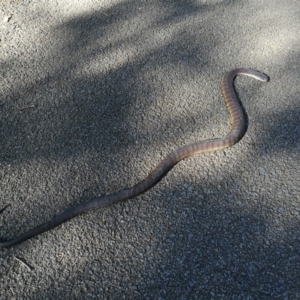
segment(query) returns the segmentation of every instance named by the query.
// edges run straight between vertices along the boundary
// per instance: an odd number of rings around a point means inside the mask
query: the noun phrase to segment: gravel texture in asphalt
[[[180,146],[203,139],[221,137],[229,131],[230,119],[220,89],[221,77],[229,70],[238,67],[258,69],[271,77],[270,83],[262,83],[247,77],[238,76],[235,86],[246,113],[248,126],[246,135],[238,144],[228,149],[188,158],[181,162],[155,187],[139,197],[82,215],[52,230],[16,246],[0,250],[0,299],[300,299],[300,17],[300,2],[296,0],[138,0],[22,0],[1,0],[0,9],[0,207],[11,204],[0,216],[0,237],[6,240],[38,225],[71,206],[131,186],[145,177],[166,154]]]

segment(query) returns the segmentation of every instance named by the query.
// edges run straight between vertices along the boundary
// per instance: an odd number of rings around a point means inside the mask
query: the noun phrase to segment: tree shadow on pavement
[[[193,1],[157,1],[164,8],[156,18],[150,17],[151,5],[147,2],[125,1],[107,9],[75,18],[62,24],[53,31],[57,36],[57,51],[44,54],[51,72],[21,87],[16,87],[8,99],[14,104],[2,103],[3,114],[0,138],[3,142],[0,149],[2,165],[30,165],[32,161],[39,161],[50,166],[71,161],[67,172],[72,180],[78,175],[89,191],[84,195],[72,194],[71,201],[85,201],[102,193],[120,189],[120,181],[126,186],[129,179],[124,176],[123,163],[133,176],[132,181],[136,182],[140,176],[133,173],[141,171],[130,165],[133,154],[141,149],[142,157],[148,155],[147,148],[156,149],[163,143],[174,145],[171,135],[161,136],[146,127],[145,132],[137,124],[140,120],[145,127],[150,118],[142,112],[148,112],[156,102],[156,95],[162,96],[168,87],[160,87],[159,79],[154,78],[157,70],[170,70],[186,72],[188,80],[205,72],[205,63],[209,58],[208,46],[197,42],[193,32],[179,27],[167,37],[160,37],[160,30],[190,16],[198,16],[211,9],[209,5],[198,5]],[[118,255],[115,261],[106,261],[100,253],[70,268],[73,274],[66,278],[61,278],[60,287],[56,291],[50,286],[32,293],[32,298],[53,297],[80,298],[87,294],[117,297],[154,299],[161,297],[174,300],[179,295],[184,299],[238,296],[266,298],[276,296],[295,295],[300,284],[299,241],[296,236],[300,227],[292,227],[278,233],[278,243],[274,244],[267,239],[268,227],[262,205],[255,206],[256,201],[265,202],[250,195],[247,199],[234,180],[243,173],[227,168],[224,178],[214,183],[208,170],[195,181],[195,174],[204,169],[199,158],[194,174],[171,174],[164,182],[174,181],[150,192],[148,196],[124,203],[112,209],[111,215],[118,213],[118,219],[124,218],[125,225],[118,220],[110,225],[119,233],[129,237],[131,227],[136,227],[135,237],[140,243],[122,238],[123,245],[107,244],[105,251],[111,256],[116,247],[125,256]],[[258,151],[294,151],[299,145],[298,130],[299,108],[277,113],[271,118],[293,126],[287,126],[289,137],[293,136],[294,142],[282,135],[287,131],[278,125],[270,126],[259,139],[268,140],[266,148],[258,144]],[[185,126],[177,135],[178,140],[196,130],[194,116],[173,116],[168,116],[171,129],[178,123],[184,122]],[[85,156],[85,165],[75,166],[73,158]],[[32,215],[41,214],[41,220],[49,217],[49,211],[39,213],[37,207]],[[132,219],[127,215],[134,214],[136,204],[143,213]],[[109,182],[109,173],[124,179]],[[53,209],[60,211],[71,203],[63,203]],[[50,66],[57,56],[61,67]],[[96,170],[97,178],[102,177],[103,184],[92,178],[96,175],[90,170]],[[148,245],[144,244],[143,234],[150,234]],[[9,224],[8,230],[16,233],[19,228]],[[210,113],[200,106],[197,115]],[[23,222],[31,224],[29,216],[22,216]],[[6,219],[17,220],[17,211]],[[18,109],[33,104],[37,107],[22,110]],[[214,125],[209,119],[202,129]],[[89,218],[95,221],[101,210]],[[241,163],[236,159],[232,164],[237,168]],[[170,76],[170,86],[176,76]],[[142,216],[154,216],[149,221]],[[149,231],[144,233],[144,222]],[[155,37],[151,45],[149,36]],[[131,260],[128,268],[126,257]],[[153,166],[159,161],[157,156]],[[151,129],[161,126],[156,124]],[[253,205],[250,209],[247,202]],[[102,232],[95,229],[96,234]]]

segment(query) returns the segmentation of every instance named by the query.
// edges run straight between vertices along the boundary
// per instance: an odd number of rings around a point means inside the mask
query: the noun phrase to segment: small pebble
[[[3,20],[3,22],[7,23],[8,22],[11,20],[12,16],[13,15],[7,15],[9,16],[5,16]]]

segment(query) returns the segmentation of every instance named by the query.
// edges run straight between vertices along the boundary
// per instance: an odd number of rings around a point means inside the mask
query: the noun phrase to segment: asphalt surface
[[[235,85],[247,115],[248,130],[241,142],[231,148],[186,159],[178,164],[157,186],[137,198],[80,216],[50,231],[14,247],[0,250],[0,299],[300,299],[300,101],[300,1],[253,0],[115,1],[34,0],[13,1],[1,0],[0,9],[0,206],[11,205],[0,217],[0,237],[7,239],[36,226],[72,205],[128,187],[144,178],[166,154],[180,146],[199,140],[224,136],[230,128],[229,117],[220,90],[221,77],[230,69],[241,66],[257,69],[269,75],[271,80],[266,84],[247,77],[238,76]]]

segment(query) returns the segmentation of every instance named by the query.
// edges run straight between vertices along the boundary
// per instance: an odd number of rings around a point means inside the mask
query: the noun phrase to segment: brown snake
[[[75,205],[56,216],[51,220],[28,231],[15,238],[6,241],[0,242],[0,248],[4,247],[8,247],[22,242],[57,226],[78,215],[91,210],[116,203],[131,198],[135,197],[147,191],[155,185],[181,160],[189,156],[195,155],[204,152],[219,150],[226,148],[235,144],[243,137],[246,127],[245,116],[234,91],[233,84],[234,78],[239,74],[250,76],[258,80],[265,82],[269,80],[268,76],[260,72],[251,69],[239,68],[231,71],[222,79],[222,92],[229,112],[231,116],[231,129],[225,137],[206,140],[187,145],[177,149],[167,155],[147,177],[132,187],[124,190],[91,200],[87,202]],[[3,212],[7,205],[1,212]]]

